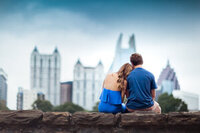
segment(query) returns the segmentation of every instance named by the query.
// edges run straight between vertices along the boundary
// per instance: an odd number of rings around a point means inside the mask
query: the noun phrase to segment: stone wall
[[[65,112],[49,112],[43,113],[45,112],[28,110],[26,111],[0,111],[0,133],[162,133],[200,133],[200,112],[186,113],[177,113],[161,114],[159,115],[152,112],[140,112],[112,115],[114,114],[97,113],[79,112],[72,114]]]

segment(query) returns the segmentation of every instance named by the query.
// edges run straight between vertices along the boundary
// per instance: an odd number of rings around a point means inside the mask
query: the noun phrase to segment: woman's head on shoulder
[[[132,65],[128,63],[125,63],[125,64],[121,66],[117,73],[118,73],[119,78],[125,78],[126,80],[127,77],[133,69]]]
[[[126,64],[122,65],[117,73],[118,74],[118,78],[117,83],[119,83],[118,89],[122,90],[126,88],[125,86],[125,82],[127,78],[127,77],[133,69],[133,67],[128,63],[124,63]]]

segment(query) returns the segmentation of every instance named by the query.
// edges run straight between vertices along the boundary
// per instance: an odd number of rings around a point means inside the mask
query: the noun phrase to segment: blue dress
[[[125,112],[126,108],[125,104],[122,103],[121,95],[121,91],[117,91],[109,90],[105,88],[104,88],[102,92],[100,98],[100,102],[98,107],[99,111],[99,112],[110,113],[114,113]]]

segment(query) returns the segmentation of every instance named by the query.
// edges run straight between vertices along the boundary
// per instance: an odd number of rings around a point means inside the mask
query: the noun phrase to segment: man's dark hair
[[[137,66],[138,65],[142,65],[143,63],[143,59],[141,55],[137,53],[133,53],[135,54],[132,54],[130,58],[130,63],[131,61],[132,65]]]

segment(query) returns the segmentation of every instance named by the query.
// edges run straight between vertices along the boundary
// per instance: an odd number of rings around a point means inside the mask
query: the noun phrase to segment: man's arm
[[[151,95],[153,100],[155,100],[156,93],[155,89],[151,89]]]
[[[126,94],[125,92],[127,99],[129,96],[129,91],[127,89]]]
[[[154,76],[152,76],[151,87],[151,95],[153,100],[155,100],[156,94],[155,88],[156,90],[157,88],[157,87]]]
[[[125,94],[127,99],[129,96],[129,85],[127,79],[126,81],[126,89]]]

